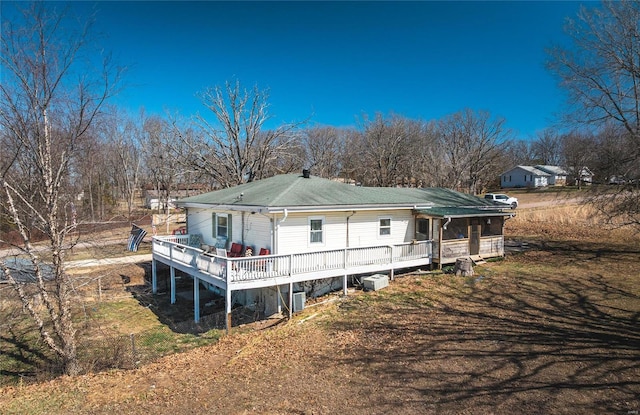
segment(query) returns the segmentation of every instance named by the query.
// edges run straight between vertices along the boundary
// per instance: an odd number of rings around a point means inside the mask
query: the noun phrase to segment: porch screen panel
[[[503,217],[491,217],[482,220],[482,236],[497,236],[502,235],[502,232],[504,220]]]
[[[443,240],[462,239],[468,238],[468,227],[467,218],[453,218],[451,222],[447,224],[447,228],[443,230]]]

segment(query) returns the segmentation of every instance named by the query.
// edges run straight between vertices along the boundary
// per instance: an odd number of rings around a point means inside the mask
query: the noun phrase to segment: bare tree
[[[640,164],[640,3],[636,1],[623,0],[619,1],[603,1],[601,7],[581,8],[576,20],[569,20],[566,30],[571,39],[570,47],[555,47],[549,51],[550,59],[548,66],[560,79],[562,87],[568,91],[571,108],[567,119],[573,123],[591,125],[597,128],[607,123],[618,126],[626,133],[620,136],[625,140],[626,151],[622,159],[616,160],[617,164],[633,166]],[[636,208],[625,208],[625,206],[640,206],[640,192],[621,188],[624,194],[609,192],[609,198],[602,196],[593,200],[607,202],[596,205],[613,218],[625,215],[628,222],[640,226],[640,215]],[[640,178],[634,177],[631,182]]]
[[[448,170],[444,164],[446,148],[442,145],[438,122],[433,120],[432,122],[422,123],[419,128],[419,133],[411,150],[412,158],[415,174],[423,187],[446,187],[449,185],[447,180]]]
[[[342,169],[341,161],[344,148],[344,141],[345,137],[342,130],[334,127],[324,126],[305,129],[301,134],[301,141],[305,154],[305,165],[316,175],[326,178],[334,178],[338,177]]]
[[[1,204],[23,240],[18,247],[29,260],[35,277],[35,284],[25,284],[15,277],[5,259],[0,259],[0,268],[8,281],[15,289],[25,309],[36,325],[42,340],[61,360],[64,373],[72,375],[79,372],[71,296],[72,282],[64,270],[66,252],[73,242],[68,238],[75,225],[71,204],[74,198],[70,185],[74,178],[70,173],[79,147],[103,104],[114,90],[119,73],[106,62],[99,70],[82,66],[82,54],[88,47],[90,24],[85,25],[80,32],[65,32],[71,22],[64,14],[51,9],[47,3],[35,2],[25,8],[15,24],[8,19],[3,22],[0,61],[3,78],[0,88],[0,132],[10,151],[4,152],[0,178]],[[31,235],[37,231],[44,235],[47,244],[37,246]],[[51,275],[45,276],[47,264],[51,267]],[[40,310],[36,302],[41,302],[44,312]]]
[[[504,166],[510,167],[518,165],[529,165],[538,164],[538,159],[534,153],[532,143],[527,140],[511,140],[505,148],[505,159],[503,165]]]
[[[535,164],[548,165],[558,165],[561,163],[562,153],[562,142],[560,136],[555,130],[550,129],[546,129],[536,134],[536,139],[531,144],[531,149],[536,162]]]
[[[131,218],[134,206],[136,193],[140,184],[142,169],[141,145],[144,133],[143,128],[144,115],[140,114],[139,121],[121,111],[114,108],[102,124],[101,133],[103,137],[102,144],[103,151],[108,155],[108,165],[110,174],[113,179],[118,190],[118,199],[125,199],[127,207],[127,216]]]
[[[371,186],[388,187],[395,186],[405,175],[404,166],[406,166],[409,159],[409,146],[411,138],[408,132],[408,119],[394,114],[386,117],[377,113],[372,121],[365,117],[362,131],[350,140],[349,144],[354,158],[358,160],[359,167],[355,172],[355,179],[365,185]]]
[[[590,165],[593,158],[593,152],[596,144],[594,138],[591,134],[577,131],[572,132],[561,136],[562,143],[563,163],[566,167],[577,179],[578,188],[582,188],[581,173],[582,169]]]
[[[627,155],[627,145],[626,132],[616,125],[607,125],[594,135],[590,144],[591,151],[583,151],[591,155],[588,165],[592,171],[599,179],[601,183],[619,182],[635,176],[630,163],[620,163]]]
[[[267,90],[260,90],[257,86],[250,90],[243,88],[238,80],[237,82],[226,82],[224,88],[217,86],[206,90],[201,96],[203,104],[214,116],[213,120],[201,115],[196,116],[196,120],[201,129],[201,133],[188,136],[181,130],[179,135],[188,150],[186,154],[182,154],[181,159],[194,169],[208,175],[221,187],[228,187],[262,178],[270,165],[282,154],[290,154],[296,136],[295,131],[299,124],[284,124],[274,129],[265,129],[265,123],[270,119]]]
[[[465,190],[472,194],[478,194],[494,177],[499,175],[502,166],[498,163],[510,138],[510,131],[505,128],[505,120],[501,118],[494,118],[487,112],[482,111],[476,112],[466,109],[445,118],[440,122],[439,131],[441,138],[441,144],[445,150],[445,156],[442,167],[448,170],[447,186],[454,189]]]
[[[176,129],[167,121],[159,117],[155,116],[144,121],[144,131],[145,137],[143,145],[141,147],[144,154],[145,163],[148,177],[151,178],[159,199],[158,210],[164,209],[165,213],[169,213],[171,195],[182,173],[180,166],[180,161],[176,150],[175,143],[177,135]]]

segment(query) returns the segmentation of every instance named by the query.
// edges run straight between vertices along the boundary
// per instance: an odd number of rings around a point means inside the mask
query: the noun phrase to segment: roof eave
[[[484,212],[478,212],[478,211],[466,213],[456,213],[450,214],[444,213],[430,212],[427,210],[419,210],[418,213],[419,214],[432,217],[443,218],[457,218],[480,217],[493,217],[497,216],[510,217],[514,217],[516,212],[507,212],[503,210],[490,210],[488,209]]]
[[[430,204],[421,203],[413,204],[408,203],[406,204],[374,204],[362,205],[358,204],[350,205],[334,205],[312,206],[287,206],[267,207],[263,207],[264,213],[283,213],[285,210],[290,213],[295,212],[301,213],[312,212],[325,212],[348,211],[361,211],[384,210],[395,210],[414,209],[427,208],[433,206]]]

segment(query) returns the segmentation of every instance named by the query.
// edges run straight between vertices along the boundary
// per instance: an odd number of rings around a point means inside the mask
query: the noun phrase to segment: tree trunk
[[[457,276],[470,277],[474,275],[473,264],[472,260],[469,258],[457,258],[454,268],[456,277]]]

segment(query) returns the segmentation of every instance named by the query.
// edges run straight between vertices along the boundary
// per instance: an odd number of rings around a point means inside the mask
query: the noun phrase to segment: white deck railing
[[[230,284],[238,283],[245,285],[249,282],[281,277],[294,279],[299,281],[336,276],[397,269],[431,264],[432,256],[432,241],[411,242],[391,245],[339,249],[282,255],[275,255],[229,258],[206,253],[198,248],[188,246],[189,235],[172,235],[152,238],[153,259],[186,271]]]

